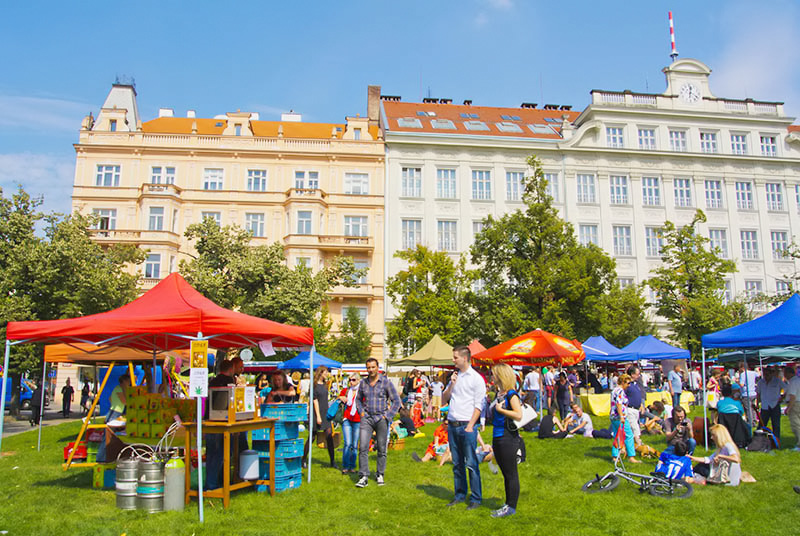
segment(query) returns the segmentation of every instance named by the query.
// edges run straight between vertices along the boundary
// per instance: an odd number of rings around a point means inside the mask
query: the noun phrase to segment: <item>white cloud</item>
[[[764,4],[756,11],[749,2],[731,5],[722,16],[722,23],[729,40],[724,46],[714,68],[711,83],[714,94],[719,97],[738,98],[752,98],[757,100],[786,101],[786,113],[793,115],[800,111],[800,91],[797,86],[800,81],[800,47],[796,46],[800,38],[800,11],[790,3]]]
[[[79,130],[82,118],[95,108],[94,106],[78,102],[55,98],[6,95],[0,95],[0,128],[11,128],[38,131],[68,131],[73,133]]]
[[[0,154],[0,186],[3,190],[3,195],[7,197],[17,190],[19,184],[33,197],[44,196],[42,210],[66,213],[71,212],[71,196],[74,177],[75,157],[71,155],[39,154],[27,153]]]

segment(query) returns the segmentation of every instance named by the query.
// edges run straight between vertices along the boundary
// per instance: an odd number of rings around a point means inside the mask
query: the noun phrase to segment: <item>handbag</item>
[[[509,431],[516,432],[525,426],[537,417],[538,415],[533,406],[525,402],[521,403],[522,415],[520,419],[516,420],[508,418],[506,420],[506,425]],[[508,396],[505,403],[509,404]]]
[[[327,420],[332,421],[334,420],[338,413],[340,408],[342,405],[340,400],[336,399],[336,400],[332,402],[328,408],[326,415]]]

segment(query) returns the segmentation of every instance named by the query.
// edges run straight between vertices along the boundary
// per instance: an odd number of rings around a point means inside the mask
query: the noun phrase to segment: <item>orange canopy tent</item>
[[[513,365],[532,366],[575,365],[584,359],[585,355],[579,342],[570,340],[539,329],[530,332],[504,342],[472,356],[473,365],[492,365],[502,363]]]
[[[44,358],[47,363],[74,363],[92,365],[97,365],[116,362],[139,362],[152,360],[152,353],[134,349],[115,347],[100,347],[90,344],[79,343],[75,344],[54,344],[45,346]],[[189,350],[175,350],[168,353],[158,353],[156,358],[159,362],[170,355],[179,356],[188,362]]]

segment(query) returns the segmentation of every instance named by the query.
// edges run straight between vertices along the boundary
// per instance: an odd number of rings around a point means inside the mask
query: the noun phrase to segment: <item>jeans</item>
[[[473,428],[473,432],[466,432],[466,425],[459,425],[448,421],[448,435],[453,465],[455,500],[462,501],[466,499],[467,491],[467,471],[469,471],[470,502],[480,503],[482,499],[482,491],[479,467],[476,454],[477,438],[477,430]]]
[[[204,434],[204,444],[206,448],[205,485],[208,490],[220,488],[223,484],[223,470],[230,471],[230,467],[224,468],[224,441],[224,434]],[[231,434],[230,441],[230,451],[232,457],[234,450],[234,443],[239,441],[235,434]]]
[[[680,402],[681,392],[674,392],[672,395],[672,399],[673,409],[679,407],[680,407]]]
[[[762,408],[761,415],[761,422],[763,426],[768,426],[768,423],[771,419],[772,431],[780,442],[780,427],[781,413],[780,404],[778,403],[775,407],[769,408]]]
[[[745,416],[748,422],[753,429],[757,426],[757,417],[756,412],[753,407],[755,401],[755,397],[749,397],[741,396],[741,402],[745,410]]]
[[[356,470],[357,450],[360,422],[353,422],[343,418],[342,425],[342,432],[344,445],[343,450],[342,469]]]
[[[692,455],[696,448],[697,443],[695,439],[691,438],[686,439],[687,450],[687,454]],[[674,454],[674,445],[668,445],[664,451],[665,453]]]
[[[633,433],[631,429],[630,424],[626,418],[624,425],[625,440],[624,441],[626,453],[628,457],[634,457],[635,453]],[[611,419],[611,430],[612,438],[616,438],[617,433],[621,424],[621,419]],[[620,456],[620,449],[612,444],[612,456],[616,458],[616,457]]]
[[[359,428],[359,472],[360,476],[365,477],[369,476],[368,456],[370,441],[374,432],[376,436],[377,461],[376,474],[381,475],[385,474],[386,464],[387,443],[388,436],[387,432],[388,428],[388,423],[386,418],[382,416],[374,416],[362,415]]]

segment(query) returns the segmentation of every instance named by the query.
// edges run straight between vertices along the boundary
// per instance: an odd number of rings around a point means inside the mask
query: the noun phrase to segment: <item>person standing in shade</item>
[[[787,385],[781,378],[776,369],[772,367],[764,368],[763,377],[758,381],[757,388],[757,398],[760,403],[761,411],[760,416],[762,425],[767,426],[771,420],[772,431],[780,442],[780,430],[781,410],[780,406],[781,398],[781,391],[786,389]]]
[[[29,422],[31,426],[35,426],[39,424],[42,413],[42,408],[41,404],[42,396],[42,382],[38,381],[35,389],[33,392],[31,400],[31,418]]]
[[[80,407],[81,405],[81,414],[83,415],[88,414],[88,409],[87,405],[89,400],[90,394],[90,387],[88,382],[85,382],[81,392]]]
[[[71,411],[70,407],[74,397],[74,389],[71,385],[68,377],[64,386],[61,391],[62,397],[62,413],[63,417],[68,418],[70,415]]]
[[[312,417],[308,440],[305,445],[303,460],[304,465],[310,463],[309,456],[310,443],[314,440],[316,435],[321,431],[329,456],[330,467],[335,468],[335,449],[333,441],[333,435],[332,426],[327,416],[329,406],[328,389],[329,370],[326,366],[321,365],[314,371]]]
[[[476,454],[478,431],[474,428],[481,414],[486,396],[486,386],[482,377],[470,366],[471,352],[467,346],[458,346],[453,349],[453,360],[456,370],[452,375],[449,383],[443,394],[443,404],[449,404],[448,419],[448,436],[453,463],[454,485],[455,497],[447,506],[452,506],[467,501],[467,471],[469,474],[469,487],[471,492],[467,509],[474,509],[480,506],[482,494],[479,465]]]
[[[401,401],[391,381],[380,373],[377,359],[369,358],[366,362],[368,377],[361,381],[356,399],[358,412],[361,417],[359,431],[359,469],[360,477],[355,486],[361,488],[368,486],[369,469],[368,460],[369,444],[374,432],[376,435],[377,460],[376,475],[377,486],[383,486],[385,482],[384,477],[386,466],[386,457],[388,437],[388,428],[394,416],[401,406]]]
[[[800,452],[800,377],[796,375],[795,369],[793,365],[788,365],[784,367],[784,378],[787,385],[785,392],[787,406],[784,413],[789,417],[790,426],[796,440],[796,446],[791,450]]]
[[[743,361],[739,368],[739,384],[741,387],[741,401],[745,409],[745,413],[747,420],[751,427],[757,426],[757,417],[754,410],[754,403],[757,397],[757,390],[758,376],[756,372],[747,368]]]
[[[680,406],[680,400],[682,392],[682,377],[680,364],[676,364],[673,370],[669,372],[667,379],[667,383],[670,394],[671,395],[673,408]]]
[[[540,398],[541,388],[540,375],[535,366],[525,377],[523,384],[523,393],[525,398],[525,402],[531,405],[537,412],[541,412],[541,396]]]

